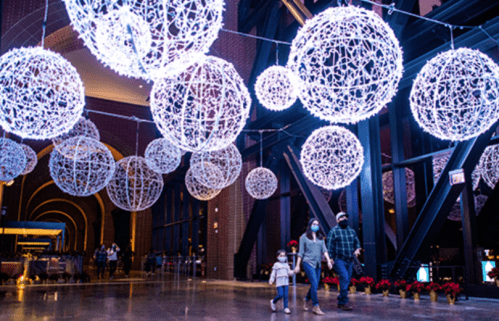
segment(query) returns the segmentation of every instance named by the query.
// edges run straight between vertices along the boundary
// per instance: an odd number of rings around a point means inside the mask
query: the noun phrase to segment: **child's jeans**
[[[284,307],[284,308],[288,308],[288,286],[279,286],[275,288],[277,289],[277,295],[273,300],[273,302],[274,304],[281,299],[283,299]]]

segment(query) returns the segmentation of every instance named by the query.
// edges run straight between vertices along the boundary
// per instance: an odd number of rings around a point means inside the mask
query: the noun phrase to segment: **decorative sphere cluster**
[[[21,145],[7,138],[0,138],[0,181],[9,181],[15,178],[21,174],[24,170],[26,166],[26,158],[25,153]]]
[[[292,106],[297,98],[299,83],[299,79],[287,68],[280,66],[271,66],[264,71],[258,76],[254,87],[256,96],[261,104],[268,109],[275,111],[282,111]]]
[[[151,96],[151,109],[154,121],[162,135],[179,148],[190,152],[211,151],[223,149],[234,141],[242,130],[249,115],[251,100],[249,93],[242,79],[231,64],[219,58],[207,56],[204,60],[200,61],[181,73],[156,81],[153,86]]]
[[[206,186],[202,184],[197,180],[193,174],[192,169],[192,165],[187,172],[185,177],[185,181],[186,187],[190,195],[199,200],[203,201],[207,201],[212,199],[216,197],[220,193],[221,189],[216,189]],[[211,165],[207,163],[206,167],[211,167]],[[216,171],[216,166],[215,169]]]
[[[266,199],[270,197],[276,191],[278,184],[277,178],[274,173],[270,170],[266,168],[262,167],[257,167],[250,172],[247,176],[245,182],[245,186],[247,191],[253,198],[258,199]]]
[[[142,211],[152,206],[160,198],[164,183],[161,174],[155,172],[149,168],[144,157],[130,156],[116,162],[116,168],[114,174],[106,188],[111,201],[118,207],[127,211]]]
[[[0,57],[0,124],[5,131],[10,132],[24,138],[37,139],[50,139],[67,132],[74,126],[82,114],[85,102],[85,97],[83,84],[77,71],[65,58],[58,54],[38,47],[13,49]]]
[[[33,170],[36,166],[38,161],[36,152],[29,146],[25,144],[20,144],[20,145],[24,152],[26,157],[26,165],[24,171],[19,175],[25,175],[33,171]]]
[[[492,59],[477,50],[471,50],[466,47],[441,53],[427,62],[414,81],[410,96],[410,103],[412,114],[420,126],[426,131],[439,139],[457,141],[463,141],[479,135],[488,129],[499,119],[499,68]]]
[[[152,141],[147,147],[145,153],[145,159],[149,167],[156,172],[162,174],[166,174],[175,171],[180,164],[182,155],[180,149],[172,144],[165,138],[159,138]]]
[[[92,0],[63,0],[74,29],[79,33],[85,44],[96,57],[104,64],[120,74],[137,78],[152,79],[162,77],[165,73],[177,71],[195,62],[200,57],[208,52],[211,45],[218,36],[218,32],[222,27],[222,15],[224,8],[224,0],[192,0],[146,1],[132,0],[114,1]]]
[[[79,136],[83,136],[94,139],[100,141],[100,134],[95,124],[91,120],[81,117],[80,118],[70,131],[62,135],[55,137],[52,141],[56,149],[60,143],[65,140],[74,137]]]
[[[300,160],[305,176],[313,183],[321,187],[328,189],[338,189],[349,185],[360,173],[364,162],[363,149],[360,142],[354,134],[343,127],[335,126],[327,126],[315,130],[307,139],[302,148]]]
[[[95,139],[82,136],[77,136],[63,141],[58,147],[51,152],[49,164],[50,174],[57,186],[64,192],[74,196],[84,197],[92,195],[103,189],[111,179],[115,170],[115,162],[113,156],[107,147],[102,143]]]
[[[234,144],[231,144],[223,149],[216,151],[196,153],[193,153],[190,159],[191,169],[194,176],[199,183],[215,189],[222,189],[234,183],[239,176],[242,166],[242,158],[240,152]],[[205,164],[210,164],[214,166],[205,166]],[[213,170],[214,167],[218,170]]]
[[[374,12],[352,6],[330,8],[308,20],[298,32],[292,44],[287,65],[301,80],[299,96],[305,108],[319,118],[336,123],[355,123],[368,118],[379,112],[395,95],[403,71],[402,54],[398,41],[390,27]]]
[[[384,200],[392,204],[395,204],[394,192],[393,171],[388,171],[383,173],[382,177],[383,189],[383,194]],[[407,199],[407,203],[411,203],[415,198],[415,180],[414,173],[411,169],[405,168],[406,184]]]

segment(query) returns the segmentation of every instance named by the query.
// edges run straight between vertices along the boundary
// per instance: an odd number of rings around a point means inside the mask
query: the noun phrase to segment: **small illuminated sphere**
[[[307,139],[302,147],[300,160],[305,176],[314,184],[327,189],[337,189],[348,186],[360,173],[364,162],[363,149],[359,140],[353,133],[343,127],[335,126],[327,126],[315,130]]]
[[[26,158],[25,153],[21,145],[9,139],[5,138],[0,138],[0,181],[6,182],[11,180],[20,175],[24,170],[26,166]]]
[[[270,170],[266,168],[262,167],[257,167],[250,172],[247,176],[245,182],[245,186],[247,191],[253,198],[258,199],[266,199],[273,195],[277,188],[278,182],[276,177],[274,173]]]
[[[479,51],[466,48],[461,48],[441,53],[427,62],[414,81],[410,96],[410,103],[412,114],[423,130],[440,139],[456,141],[464,141],[481,134],[490,128],[499,118],[499,67],[487,56]]]
[[[287,65],[301,80],[299,97],[305,108],[319,118],[336,123],[355,123],[373,116],[391,101],[396,92],[403,71],[402,52],[397,39],[388,24],[372,11],[352,6],[329,8],[308,20],[298,32],[292,43]]]
[[[244,127],[249,114],[251,99],[243,80],[231,64],[219,58],[207,56],[205,59],[188,68],[184,72],[156,81],[153,86],[151,96],[151,109],[154,121],[162,135],[179,148],[189,152],[213,151],[225,148],[235,140]]]
[[[388,171],[383,173],[382,177],[383,187],[383,194],[384,200],[392,204],[396,203],[395,202],[394,194],[393,173],[392,171]],[[407,203],[411,203],[415,198],[415,181],[414,172],[407,168],[405,168],[406,184],[407,199]]]
[[[0,124],[4,130],[24,138],[37,139],[50,139],[67,132],[72,128],[81,116],[85,103],[85,97],[83,84],[77,71],[67,60],[57,53],[37,47],[13,49],[0,57]]]
[[[49,167],[51,176],[58,187],[64,192],[74,196],[84,197],[92,195],[103,189],[111,179],[115,170],[115,162],[113,156],[107,147],[102,143],[94,139],[82,136],[77,136],[66,140],[61,143],[58,148],[53,150],[50,156]]]
[[[242,166],[242,158],[240,152],[234,144],[231,144],[223,149],[216,151],[196,153],[193,153],[190,159],[191,169],[195,178],[203,185],[216,189],[222,189],[234,183],[239,176]],[[212,166],[204,166],[207,164],[211,164]],[[212,168],[214,167],[217,169],[215,172]]]
[[[37,155],[35,151],[29,146],[24,144],[20,144],[25,154],[26,158],[26,165],[24,171],[19,175],[25,175],[33,171],[37,164]]]
[[[332,190],[325,189],[321,187],[319,187],[320,190],[324,197],[327,203],[328,202],[331,200],[333,192]]]
[[[448,219],[452,221],[460,221],[462,220],[461,211],[461,206],[459,201],[456,201],[456,202],[452,208],[447,218]]]
[[[260,103],[267,108],[274,111],[282,111],[292,106],[297,98],[298,89],[300,80],[287,68],[280,66],[271,66],[264,71],[258,76],[254,87],[256,95]]]
[[[149,167],[156,172],[162,174],[166,174],[175,171],[180,164],[182,155],[180,149],[172,144],[165,138],[159,138],[152,141],[147,147],[145,153],[145,159]]]
[[[204,185],[199,182],[194,176],[192,172],[192,167],[187,172],[185,177],[185,181],[186,187],[190,195],[199,200],[203,201],[207,201],[212,199],[216,197],[220,193],[221,189],[215,189]]]
[[[114,174],[106,188],[108,194],[112,202],[118,207],[127,211],[142,211],[152,206],[160,198],[164,183],[162,175],[150,169],[143,157],[134,156],[130,156],[117,161]]]
[[[483,153],[479,161],[478,167],[480,171],[481,176],[485,182],[490,188],[494,189],[496,185],[499,180],[499,145],[494,145],[492,146],[488,146]]]
[[[100,141],[100,134],[95,124],[91,120],[81,117],[80,118],[70,131],[62,135],[55,137],[52,141],[56,149],[60,143],[65,140],[74,137],[79,136],[83,136],[94,139]]]
[[[338,198],[338,204],[340,211],[347,212],[347,204],[346,195],[346,191],[347,190],[343,189]]]
[[[176,72],[194,63],[201,57],[208,52],[211,45],[218,36],[218,32],[222,27],[222,15],[224,8],[224,0],[154,0],[150,1],[128,0],[119,1],[89,0],[63,0],[74,29],[78,32],[85,44],[96,57],[104,64],[120,74],[136,78],[153,79],[163,77],[165,73]]]
[[[475,207],[475,214],[478,216],[486,202],[488,198],[488,196],[484,195],[481,194],[474,197]]]
[[[444,154],[446,155],[441,155],[437,156],[432,159],[433,172],[434,176],[434,185],[437,182],[450,157],[450,154]],[[474,190],[477,189],[479,184],[481,171],[481,167],[479,164],[472,173],[472,185]],[[460,200],[460,197],[457,199]],[[483,159],[483,154],[482,157]]]

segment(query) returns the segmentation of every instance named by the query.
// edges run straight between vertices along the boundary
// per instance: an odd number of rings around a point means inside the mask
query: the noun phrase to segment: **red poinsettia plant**
[[[446,295],[450,294],[453,296],[455,296],[459,294],[462,290],[462,289],[459,284],[458,284],[454,282],[448,282],[444,284],[441,286],[442,289]]]
[[[496,267],[494,268],[490,271],[487,274],[488,277],[494,279],[495,279],[499,278],[499,268]]]
[[[334,277],[334,278],[330,276],[323,278],[323,283],[324,283],[332,285],[338,285],[339,283],[339,279],[338,277]]]
[[[358,279],[352,278],[351,277],[350,286],[357,286],[358,284],[362,284],[361,283]]]
[[[425,290],[429,292],[434,291],[436,292],[441,290],[442,289],[441,285],[435,282],[431,282],[425,286]]]
[[[414,281],[413,283],[407,285],[406,287],[406,291],[418,292],[419,294],[423,289],[424,291],[424,284],[418,281]]]
[[[286,245],[289,247],[296,247],[300,244],[295,240],[292,240]]]
[[[406,286],[407,288],[408,282],[406,280],[400,279],[396,281],[395,281],[394,285],[399,289],[401,289],[406,290]]]
[[[389,290],[392,285],[392,284],[389,280],[385,279],[381,279],[376,285],[376,289],[379,290]]]
[[[367,277],[361,277],[359,281],[361,282],[359,283],[366,285],[364,286],[368,286],[371,287],[375,285],[374,279],[371,277],[365,276]]]

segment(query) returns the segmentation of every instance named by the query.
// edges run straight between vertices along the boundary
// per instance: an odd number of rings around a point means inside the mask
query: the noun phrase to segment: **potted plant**
[[[372,277],[366,276],[365,277],[361,277],[359,281],[364,285],[364,290],[366,295],[368,295],[372,294],[372,288],[375,284],[374,280]]]
[[[350,284],[349,287],[349,292],[350,294],[354,294],[356,291],[357,285],[360,284],[360,281],[354,278],[351,278]]]
[[[406,298],[407,294],[407,290],[406,290],[408,283],[406,280],[400,279],[396,281],[395,280],[394,286],[398,288],[401,298]]]
[[[83,275],[81,273],[77,272],[73,275],[73,277],[76,283],[81,283],[82,281],[82,279]]]
[[[53,282],[51,283],[55,283],[53,284],[57,283],[57,282],[59,278],[59,274],[57,273],[53,273],[55,274],[51,274],[49,277],[49,280]]]
[[[378,290],[382,290],[383,296],[389,296],[389,291],[392,284],[389,280],[385,279],[381,279],[376,285],[376,289]]]
[[[424,288],[424,284],[418,281],[414,281],[413,283],[407,285],[406,290],[407,291],[412,291],[414,299],[414,300],[419,301],[420,299],[420,294],[421,292]]]
[[[2,285],[6,283],[6,282],[9,278],[7,274],[5,273],[0,273],[0,285]]]
[[[325,291],[330,291],[330,287],[333,283],[334,281],[333,282],[333,277],[329,276],[327,277],[326,277],[322,280],[324,284]]]
[[[39,274],[39,277],[43,285],[44,284],[45,284],[48,278],[48,274],[45,272],[43,272]]]
[[[499,268],[496,267],[487,273],[488,277],[494,279],[495,282],[497,287],[499,287]]]
[[[83,271],[81,278],[81,281],[84,283],[90,283],[91,277],[88,271]]]
[[[69,273],[65,271],[65,272],[62,273],[62,278],[67,284],[72,275]]]
[[[429,292],[430,294],[430,299],[432,302],[436,302],[438,300],[438,296],[437,291],[440,291],[441,289],[441,285],[435,282],[432,282],[427,285],[426,284],[425,290]]]
[[[292,252],[292,253],[296,253],[297,251],[297,249],[299,244],[296,240],[292,240],[286,245],[291,248]]]
[[[448,303],[454,305],[457,298],[457,297],[462,290],[462,288],[457,283],[453,282],[448,282],[444,284],[441,287],[444,292],[447,298]]]

